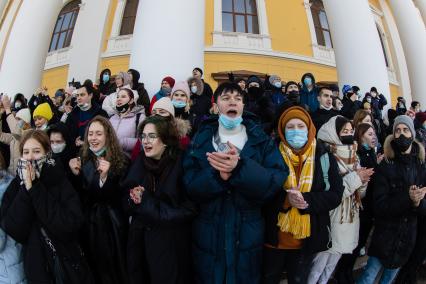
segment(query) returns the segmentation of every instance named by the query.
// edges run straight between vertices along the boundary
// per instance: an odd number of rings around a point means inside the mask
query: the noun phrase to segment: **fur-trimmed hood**
[[[395,153],[393,148],[392,147],[391,143],[394,139],[394,137],[393,135],[389,135],[386,139],[384,143],[383,150],[384,148],[384,156],[386,160],[393,160],[395,157]],[[416,139],[412,142],[417,144],[419,148],[418,155],[419,160],[423,163],[425,162],[425,149],[422,143],[421,143]]]
[[[179,137],[181,138],[186,136],[190,133],[191,129],[190,121],[179,118],[174,118]]]
[[[200,79],[194,78],[196,77],[192,77],[188,79],[188,84],[190,89],[193,82],[195,82],[197,87],[197,91],[196,95],[201,96],[199,95],[203,94],[204,88],[204,84],[202,80]]]

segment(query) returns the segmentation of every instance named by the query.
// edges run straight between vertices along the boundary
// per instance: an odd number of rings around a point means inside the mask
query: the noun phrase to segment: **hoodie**
[[[150,99],[147,91],[144,87],[144,83],[139,82],[140,77],[140,73],[136,70],[133,69],[129,69],[128,71],[132,74],[133,81],[132,79],[132,90],[137,91],[139,97],[137,101],[137,104],[143,106],[145,110],[145,115],[146,113],[149,117],[150,112],[149,111],[150,103]]]
[[[319,102],[317,98],[318,94],[318,89],[316,86],[315,77],[310,73],[306,73],[302,76],[301,81],[302,86],[301,91],[300,100],[301,104],[304,104],[308,106],[311,112],[315,112],[319,107]],[[304,83],[304,79],[308,76],[312,78],[313,87],[311,91],[309,91],[307,86]]]

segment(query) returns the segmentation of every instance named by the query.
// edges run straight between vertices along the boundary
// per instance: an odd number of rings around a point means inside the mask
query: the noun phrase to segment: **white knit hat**
[[[16,113],[15,117],[22,119],[24,121],[29,124],[31,123],[31,114],[29,108],[25,108],[20,110]]]
[[[152,110],[152,111],[155,109],[162,109],[169,112],[173,117],[175,116],[175,112],[174,107],[169,97],[163,97],[154,103]]]

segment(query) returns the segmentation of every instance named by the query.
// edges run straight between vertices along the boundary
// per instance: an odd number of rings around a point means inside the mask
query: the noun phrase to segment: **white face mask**
[[[66,143],[63,143],[59,144],[51,144],[52,152],[56,154],[60,153],[65,149],[66,145]]]
[[[325,107],[327,106],[320,105],[320,108],[327,110],[331,110],[333,108],[332,104],[330,107]]]
[[[43,131],[47,129],[48,128],[48,124],[46,123],[44,124],[40,127],[36,129],[38,130],[42,130]]]
[[[191,88],[191,92],[194,94],[196,94],[198,90],[197,86],[192,86]]]

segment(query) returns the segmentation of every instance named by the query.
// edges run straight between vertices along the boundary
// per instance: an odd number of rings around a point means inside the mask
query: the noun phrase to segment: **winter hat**
[[[43,104],[38,105],[34,111],[33,114],[33,118],[37,117],[38,116],[45,118],[48,121],[50,121],[53,116],[53,113],[48,103],[41,103]]]
[[[424,112],[420,112],[416,113],[416,120],[421,124],[423,124],[426,120],[426,113]]]
[[[309,114],[304,108],[297,106],[293,106],[284,111],[281,116],[278,123],[278,133],[281,140],[285,145],[290,147],[285,138],[285,127],[288,122],[293,118],[297,118],[303,121],[307,125],[308,131],[308,141],[305,145],[300,151],[302,153],[310,146],[311,142],[315,139],[316,129],[314,124]]]
[[[196,70],[200,72],[202,77],[203,75],[203,70],[201,68],[197,67],[196,66],[193,70],[193,71]]]
[[[363,109],[371,109],[371,104],[367,102],[366,101],[363,105]]]
[[[405,115],[400,115],[395,119],[393,129],[393,133],[395,136],[395,131],[397,126],[401,124],[402,124],[406,125],[409,129],[411,133],[413,138],[417,137],[416,136],[416,134],[413,121],[409,116]]]
[[[185,93],[188,99],[190,98],[190,90],[187,82],[183,81],[179,81],[181,82],[177,82],[172,89],[171,94],[172,96],[174,93],[174,92],[179,90]]]
[[[175,112],[174,107],[169,97],[163,97],[154,103],[152,110],[152,111],[156,109],[162,109],[169,112],[173,117],[175,116]]]
[[[64,90],[57,90],[55,94],[55,98],[58,97],[63,97],[65,95],[63,91]]]
[[[261,87],[262,85],[262,80],[261,82],[260,78],[255,75],[251,75],[248,79],[247,81],[247,85],[248,85],[253,82],[255,82],[259,84]]]
[[[164,78],[163,77],[162,82],[165,81],[168,83],[169,83],[170,87],[173,88],[175,84],[175,79],[171,78],[173,77],[168,76]]]
[[[345,94],[349,92],[354,92],[351,86],[349,85],[344,85],[342,89],[343,94]]]
[[[20,110],[16,113],[15,117],[19,118],[29,124],[31,123],[31,114],[29,108],[25,108]]]
[[[269,82],[272,86],[275,80],[279,80],[281,81],[279,76],[275,75],[271,75],[269,78]]]
[[[120,71],[122,72],[120,72],[115,76],[118,77],[119,77],[123,79],[123,86],[130,85],[130,84],[132,81],[130,79],[130,75],[126,72]]]

